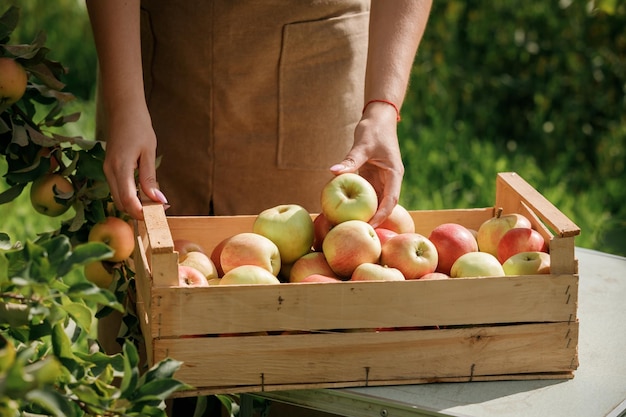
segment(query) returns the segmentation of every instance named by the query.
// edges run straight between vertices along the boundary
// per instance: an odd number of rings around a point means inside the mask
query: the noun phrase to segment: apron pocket
[[[283,28],[283,41],[279,66],[278,105],[278,145],[277,164],[280,169],[327,170],[331,165],[341,161],[352,146],[355,126],[359,119],[362,107],[367,48],[369,12],[329,19],[289,24]]]

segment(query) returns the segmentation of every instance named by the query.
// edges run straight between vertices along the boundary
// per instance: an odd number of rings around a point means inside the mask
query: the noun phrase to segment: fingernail
[[[347,168],[346,167],[346,166],[342,164],[336,164],[332,166],[331,166],[330,170],[333,171],[341,171]]]
[[[164,194],[158,189],[153,189],[153,191],[155,195],[160,202],[164,204],[168,204],[168,201]]]

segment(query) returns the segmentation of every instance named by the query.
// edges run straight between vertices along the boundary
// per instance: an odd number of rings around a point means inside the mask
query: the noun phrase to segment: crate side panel
[[[210,253],[214,247],[224,239],[237,233],[246,232],[251,232],[253,229],[253,224],[256,216],[243,216],[176,216],[168,217],[168,223],[174,240],[175,239],[185,239],[196,242],[202,246],[206,253]]]
[[[578,324],[574,322],[467,328],[409,331],[263,336],[223,337],[157,340],[155,349],[156,359],[170,357],[185,362],[175,377],[195,387],[228,386],[257,387],[253,390],[286,384],[319,383],[348,383],[352,385],[375,385],[389,381],[436,380],[440,378],[468,378],[483,376],[545,372],[568,372],[574,370],[578,364],[576,345],[570,338],[577,337]]]
[[[153,292],[152,315],[157,330],[152,332],[162,337],[189,335],[289,330],[315,330],[501,323],[569,321],[576,318],[576,309],[578,277],[569,275],[535,275],[506,277],[425,281],[377,282],[348,282],[311,284],[248,285],[196,288],[155,288]]]
[[[437,226],[444,223],[457,223],[471,229],[477,230],[483,222],[493,216],[494,209],[491,207],[486,208],[462,209],[434,210],[426,210],[410,211],[416,227],[416,232],[428,237],[433,229]]]

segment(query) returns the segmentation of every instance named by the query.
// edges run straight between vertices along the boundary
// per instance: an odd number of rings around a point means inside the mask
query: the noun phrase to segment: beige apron
[[[144,0],[142,4],[142,41],[147,99],[158,141],[157,153],[163,157],[157,173],[158,182],[172,206],[167,214],[255,214],[276,204],[299,203],[311,211],[319,211],[319,191],[331,177],[329,166],[342,160],[352,145],[354,129],[362,108],[369,18],[369,0],[299,1],[273,0],[239,1],[234,0],[196,1]]]
[[[369,0],[214,0],[142,0],[142,41],[146,94],[158,143],[157,153],[163,157],[156,176],[171,205],[167,215],[217,215],[254,214],[277,204],[298,203],[314,213],[319,211],[320,190],[331,177],[329,166],[342,160],[352,145],[354,129],[362,110],[369,20]],[[115,314],[99,321],[100,342],[109,354],[120,350],[114,338],[118,333],[120,317]],[[105,139],[106,126],[99,123],[99,139]]]

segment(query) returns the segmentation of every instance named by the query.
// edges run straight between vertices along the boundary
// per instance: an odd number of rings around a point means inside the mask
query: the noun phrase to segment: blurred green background
[[[449,0],[434,3],[429,23],[414,66],[410,88],[402,110],[402,121],[398,127],[406,170],[401,201],[409,210],[483,207],[493,205],[496,172],[516,171],[577,224],[583,230],[575,243],[579,246],[626,256],[626,45],[626,3],[615,0],[598,1],[564,0],[546,2],[514,0],[503,2]],[[20,26],[11,42],[30,42],[39,30],[47,32],[50,57],[68,66],[67,89],[78,97],[72,108],[83,112],[82,119],[65,129],[67,133],[92,138],[94,130],[94,98],[96,54],[83,0],[0,0],[2,12],[12,3],[22,8]],[[0,207],[3,229],[17,240],[32,238],[36,233],[57,228],[62,220],[45,218],[32,211],[25,192],[17,201]],[[0,173],[7,168],[0,163]]]

